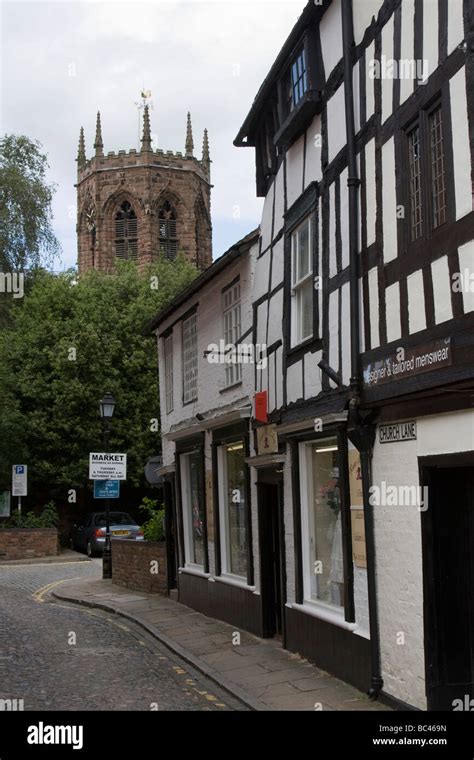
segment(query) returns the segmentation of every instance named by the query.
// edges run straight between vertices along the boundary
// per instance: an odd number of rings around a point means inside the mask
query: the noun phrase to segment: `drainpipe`
[[[359,367],[360,345],[360,306],[358,232],[359,231],[358,198],[360,182],[357,169],[353,91],[353,81],[352,50],[354,45],[352,0],[341,0],[344,82],[345,112],[348,170],[348,186],[350,289],[351,349],[351,368],[348,437],[360,452],[364,508],[364,520],[366,540],[368,596],[372,675],[370,688],[367,693],[371,699],[376,699],[383,685],[380,664],[380,645],[376,580],[376,567],[373,510],[370,500],[371,466],[372,450],[375,434],[375,429],[372,423],[372,414],[363,416],[360,409],[360,380]]]

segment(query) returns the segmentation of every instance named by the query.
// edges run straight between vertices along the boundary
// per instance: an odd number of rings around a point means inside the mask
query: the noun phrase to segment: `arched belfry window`
[[[137,218],[133,208],[128,201],[124,201],[121,205],[115,216],[115,249],[116,257],[120,259],[129,259],[136,260],[138,256],[138,233]]]
[[[159,226],[159,248],[160,256],[172,260],[176,258],[178,250],[179,242],[177,238],[177,231],[176,212],[168,200],[161,206],[158,216]]]

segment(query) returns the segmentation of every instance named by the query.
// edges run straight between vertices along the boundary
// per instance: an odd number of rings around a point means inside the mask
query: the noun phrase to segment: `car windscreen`
[[[111,512],[109,517],[110,525],[134,525],[136,524],[129,514],[120,512]],[[95,525],[102,526],[106,525],[106,513],[102,513],[95,516]]]

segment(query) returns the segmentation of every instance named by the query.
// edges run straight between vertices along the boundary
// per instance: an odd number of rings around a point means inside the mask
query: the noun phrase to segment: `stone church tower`
[[[78,266],[80,273],[94,267],[102,271],[113,271],[117,259],[132,259],[142,268],[161,257],[173,260],[180,251],[202,271],[212,263],[212,249],[210,207],[210,163],[207,129],[204,133],[201,161],[195,157],[191,120],[188,112],[184,155],[180,152],[152,150],[149,109],[145,104],[143,119],[143,132],[140,151],[135,150],[104,153],[100,115],[98,112],[94,146],[95,154],[90,160],[86,159],[84,132],[81,127],[78,152],[77,209]]]

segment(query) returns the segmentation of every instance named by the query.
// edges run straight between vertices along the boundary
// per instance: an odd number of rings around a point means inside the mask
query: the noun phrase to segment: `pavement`
[[[0,560],[0,566],[39,565],[76,562],[91,562],[90,558],[70,549],[62,548],[57,555],[35,558],[27,558],[16,560]]]
[[[58,601],[51,596],[51,589],[76,576],[90,579],[100,577],[100,559],[90,562],[46,563],[0,566],[0,716],[4,710],[45,711],[197,711],[204,712],[247,711],[243,704],[191,666],[136,624],[100,610]],[[0,741],[3,745],[4,731]]]
[[[262,639],[225,623],[208,617],[168,597],[144,592],[134,592],[97,577],[87,577],[74,580],[65,580],[52,585],[50,592],[56,599],[111,613],[136,624],[180,658],[251,710],[345,711],[350,710],[386,711],[391,709],[381,703],[369,701],[365,694],[323,671],[298,655],[285,650],[277,639]]]

